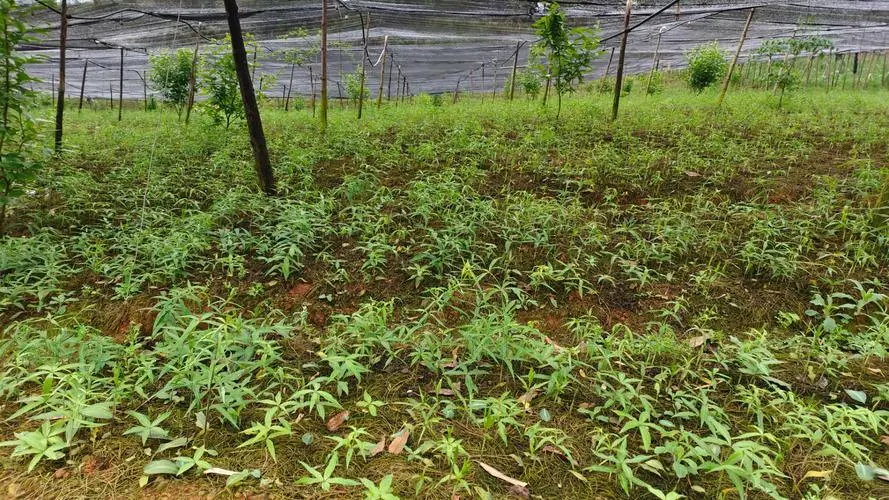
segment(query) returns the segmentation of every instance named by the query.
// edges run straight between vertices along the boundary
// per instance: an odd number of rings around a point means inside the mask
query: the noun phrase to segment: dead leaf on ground
[[[810,478],[824,478],[829,476],[833,471],[829,470],[824,470],[820,471],[814,470],[806,472],[802,479],[804,480]]]
[[[879,368],[874,368],[868,367],[867,370],[872,373],[874,374],[878,374],[878,375],[883,373],[881,369]]]
[[[386,440],[385,436],[370,450],[369,456],[373,457],[381,453],[385,450],[386,446]]]
[[[54,473],[54,478],[57,479],[65,479],[69,477],[70,473],[67,469],[63,468],[58,468]]]
[[[486,472],[492,476],[508,483],[515,486],[522,488],[527,488],[528,483],[519,480],[506,475],[497,469],[481,461],[476,461]]]
[[[685,174],[689,177],[700,177],[701,175],[700,173],[693,171],[686,171]]]
[[[883,435],[880,437],[880,441],[884,444],[888,446],[889,446],[889,435]]]
[[[538,393],[537,389],[532,389],[527,392],[518,398],[518,401],[522,403],[527,407]]]
[[[406,427],[398,433],[389,445],[388,449],[388,453],[397,455],[402,452],[408,440],[410,432]]]
[[[702,335],[694,337],[688,339],[687,342],[692,348],[697,348],[705,344],[709,339],[709,335]]]
[[[332,432],[338,430],[349,417],[350,413],[349,411],[342,411],[329,419],[326,425],[327,429]]]
[[[565,349],[547,336],[545,336],[544,341],[547,344],[551,345],[556,353],[558,353],[564,350]]]

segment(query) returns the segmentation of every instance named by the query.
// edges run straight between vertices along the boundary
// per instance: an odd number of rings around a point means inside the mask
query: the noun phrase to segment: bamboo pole
[[[89,61],[87,58],[84,62],[84,66],[81,83],[80,93],[79,100],[78,111],[81,111],[83,106],[85,87],[86,78]]]
[[[384,37],[384,43],[380,59],[378,63],[381,67],[380,72],[380,76],[377,100],[376,105],[377,109],[380,109],[382,103],[384,86],[385,80],[385,73],[387,58],[388,39],[388,35]]]
[[[290,76],[289,80],[289,84],[286,88],[285,108],[285,112],[289,112],[289,105],[292,92],[293,84],[293,78],[296,64],[292,62],[291,67]]]
[[[726,75],[717,103],[717,107],[721,106],[730,84],[731,78],[743,47],[745,41],[756,9],[751,9],[749,13],[740,39],[737,48]]]
[[[520,46],[520,42],[516,42],[516,47],[512,72],[511,84],[510,87],[509,100],[512,101],[514,97],[515,86],[517,77],[517,66],[519,54]]]
[[[328,124],[328,61],[327,38],[327,15],[328,13],[327,0],[322,0],[321,35],[321,88],[320,95],[321,103],[320,115],[321,129],[322,133],[326,131]]]
[[[189,78],[189,85],[187,101],[186,116],[185,123],[188,124],[195,100],[197,67],[199,51],[199,40],[195,45]]]
[[[629,33],[629,23],[631,15],[633,0],[627,0],[624,21],[624,30],[621,41],[618,63],[616,81],[614,91],[614,97],[611,120],[613,121],[617,119],[619,109],[620,97],[622,87],[625,56],[627,41]]]
[[[661,42],[662,32],[659,32],[658,34],[656,46],[653,57],[646,90],[646,95],[650,94],[651,90],[651,86],[657,63],[659,54],[659,49]]]
[[[120,49],[120,58],[119,81],[119,90],[118,113],[118,122],[122,121],[123,92],[124,70],[124,49],[122,46]]]
[[[369,35],[370,33],[370,15],[368,12],[367,17],[367,26],[365,27],[362,21],[363,48],[361,56],[362,62],[360,78],[360,84],[358,102],[358,119],[362,119],[366,74],[367,52]],[[360,12],[358,16],[363,16]]]

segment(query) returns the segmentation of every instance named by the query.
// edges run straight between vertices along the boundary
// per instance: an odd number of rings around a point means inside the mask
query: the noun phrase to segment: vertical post
[[[246,52],[238,14],[238,8],[236,0],[224,0],[230,32],[235,69],[238,76],[241,94],[245,109],[245,115],[256,165],[256,170],[260,186],[264,193],[271,195],[276,193],[273,173],[269,157],[260,115],[249,71]]]
[[[144,111],[148,112],[148,104],[147,85],[147,81],[146,79],[148,75],[146,70],[141,76],[141,78],[143,82],[143,93]]]
[[[497,89],[497,79],[498,65],[496,61],[495,60],[494,65],[493,83],[492,86],[493,89],[492,94],[492,101],[496,101]]]
[[[78,111],[82,111],[84,97],[86,76],[89,62],[87,58],[84,62],[84,67],[83,71],[80,91]]]
[[[338,79],[337,82],[338,94],[338,98],[340,102],[340,107],[341,109],[345,109],[345,105],[343,96],[342,91],[342,87],[341,83]]]
[[[629,23],[631,15],[632,5],[632,0],[627,0],[624,21],[624,30],[621,41],[618,63],[616,81],[614,91],[614,96],[611,121],[616,120],[618,114],[620,98],[622,87],[623,74],[626,48],[629,31]]]
[[[195,99],[196,85],[196,77],[199,48],[199,40],[195,45],[189,78],[189,84],[186,108],[186,118],[185,120],[186,126],[189,122]]]
[[[653,57],[649,76],[647,84],[646,95],[650,94],[651,90],[651,86],[658,59],[659,53],[659,49],[661,41],[662,34],[659,30],[656,46]]]
[[[607,66],[606,65],[606,70],[602,78],[604,79],[607,78],[610,73],[610,69],[612,65],[613,58],[615,50],[615,47],[612,47],[612,48]]]
[[[124,49],[122,46],[120,49],[120,58],[119,81],[119,91],[118,114],[118,121],[122,120],[123,91],[124,65]]]
[[[459,87],[461,82],[460,78],[458,78],[457,83],[455,87],[452,102],[452,104],[456,104],[458,99]]]
[[[884,51],[883,56],[882,64],[881,77],[881,88],[885,86],[886,73],[887,69],[887,52]]]
[[[516,47],[514,59],[514,63],[512,73],[510,89],[509,98],[510,102],[514,99],[514,95],[515,87],[517,76],[517,66],[519,54],[520,46],[520,42],[516,42]]]
[[[252,58],[252,62],[251,66],[252,66],[251,80],[255,82],[255,77],[256,65],[258,49],[258,43],[253,46],[255,47],[254,48]]]
[[[60,26],[59,71],[59,81],[58,100],[56,109],[55,130],[55,152],[60,153],[62,148],[63,134],[63,121],[65,102],[66,62],[66,50],[68,25],[67,0],[62,0],[60,16],[61,18]],[[7,72],[7,81],[8,79],[8,70]]]
[[[362,64],[361,68],[359,93],[358,102],[358,119],[362,119],[366,71],[367,49],[370,30],[370,14],[368,13],[366,28],[363,21],[363,16],[360,12],[359,14],[362,20],[362,28],[363,44],[361,56]]]
[[[380,77],[377,100],[376,106],[379,110],[382,103],[383,93],[385,78],[385,72],[387,57],[388,35],[384,37],[384,44],[381,56],[380,64],[381,68]]]
[[[113,85],[110,81],[109,84],[109,89],[110,109],[113,110],[114,108],[114,102],[113,97],[114,99],[113,89]]]
[[[481,68],[481,85],[480,90],[481,100],[484,101],[485,87],[485,63],[482,63]]]
[[[721,105],[724,99],[730,84],[731,78],[743,47],[750,26],[755,12],[755,8],[751,8],[749,13],[740,39],[735,53],[725,77],[723,84],[717,103],[717,108]]]
[[[313,71],[311,66],[309,66],[310,86],[311,94],[311,98],[312,116],[315,117],[316,115],[316,97],[314,83]]]
[[[293,79],[295,68],[295,63],[291,63],[291,69],[289,81],[289,84],[286,88],[285,108],[285,112],[289,111],[289,104],[291,96],[293,84]]]
[[[403,76],[402,94],[401,98],[403,103],[407,93],[407,87],[408,89],[407,83],[406,76]]]
[[[51,104],[54,108],[56,105],[56,90],[55,77],[55,73],[52,73],[51,78]]]
[[[391,101],[392,78],[394,72],[393,68],[394,62],[394,58],[390,57],[389,60],[390,61],[389,66],[388,80],[387,89],[387,101]]]
[[[320,113],[321,131],[325,133],[328,123],[328,61],[327,38],[327,0],[322,0],[321,35],[321,88],[320,92],[321,106]]]
[[[859,64],[859,53],[855,51],[854,56],[852,72],[854,76],[858,74]]]

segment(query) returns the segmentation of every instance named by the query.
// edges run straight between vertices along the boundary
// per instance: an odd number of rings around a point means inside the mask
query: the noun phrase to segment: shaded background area
[[[410,85],[411,92],[452,92],[460,80],[462,90],[501,90],[511,72],[517,42],[525,42],[519,50],[519,66],[525,66],[530,45],[536,38],[531,25],[545,4],[521,0],[476,1],[462,0],[329,0],[330,96],[337,98],[343,73],[354,71],[362,63],[360,12],[370,16],[369,53],[373,63],[378,59],[385,36],[389,36],[390,54]],[[764,40],[814,34],[833,40],[839,53],[889,49],[889,1],[812,1],[714,2],[703,0],[683,0],[631,33],[628,43],[627,70],[634,74],[650,69],[657,39],[661,33],[660,68],[675,68],[684,64],[686,52],[697,44],[716,40],[727,50],[734,50],[750,7],[758,7],[744,51],[746,57]],[[120,56],[119,47],[126,47],[123,98],[142,98],[143,88],[141,77],[147,65],[148,53],[179,47],[192,47],[200,40],[205,49],[209,39],[220,39],[228,32],[222,2],[206,0],[128,1],[98,0],[69,6],[70,15],[67,95],[79,94],[84,61],[90,59],[84,94],[95,97],[118,96]],[[276,75],[279,79],[266,91],[269,96],[281,96],[290,74],[290,65],[282,61],[281,49],[315,43],[320,22],[320,0],[241,0],[242,27],[260,41],[256,79]],[[621,32],[624,3],[620,1],[561,1],[571,27],[598,25],[603,39]],[[26,49],[47,59],[31,69],[44,80],[41,89],[49,91],[58,65],[58,15],[42,7],[35,22],[49,28],[42,42]],[[631,25],[660,10],[668,1],[643,1],[635,3]],[[619,36],[604,42],[605,53],[596,60],[590,79],[604,74],[612,48],[619,44]],[[311,93],[308,69],[296,69],[293,94]],[[376,96],[380,69],[372,68],[368,76],[368,88]],[[302,26],[314,36],[304,39],[288,39],[286,34]],[[317,56],[312,64],[316,80],[320,71]]]

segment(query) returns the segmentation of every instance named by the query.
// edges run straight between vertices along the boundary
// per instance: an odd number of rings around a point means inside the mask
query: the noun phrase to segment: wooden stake
[[[124,65],[124,49],[122,46],[120,49],[120,59],[119,82],[119,91],[118,114],[118,121],[122,120],[123,91]]]
[[[113,110],[114,109],[113,92],[113,84],[109,82],[109,91],[110,105],[110,109]]]
[[[394,62],[394,58],[389,57],[389,62],[390,60],[389,67],[388,77],[387,92],[387,101],[391,101],[392,78],[394,72],[393,68]]]
[[[605,79],[609,75],[611,66],[612,66],[612,62],[615,50],[613,46],[612,48],[607,66],[606,65],[606,70],[602,78]]]
[[[620,97],[622,86],[624,66],[626,46],[629,33],[629,23],[631,15],[632,5],[632,0],[627,0],[624,22],[624,32],[621,40],[616,79],[612,112],[612,121],[616,120],[619,109]]]
[[[314,83],[313,72],[311,65],[309,67],[310,84],[311,94],[311,98],[312,114],[314,118],[316,115],[316,99]]]
[[[269,195],[276,194],[275,182],[267,147],[260,115],[249,71],[246,52],[238,14],[238,8],[236,0],[224,0],[231,37],[232,49],[236,73],[238,77],[241,94],[245,109],[245,114],[252,148],[254,153],[255,163],[259,184],[263,192]]]
[[[295,68],[295,63],[291,63],[291,70],[290,75],[289,84],[286,88],[285,112],[289,111],[289,104],[291,96],[293,85],[293,79]]]
[[[717,103],[717,107],[721,106],[727,92],[735,66],[736,65],[743,47],[745,40],[755,12],[755,9],[752,8],[749,13],[740,39],[737,48],[726,75]]]
[[[381,67],[377,101],[376,105],[377,109],[380,109],[382,103],[383,93],[385,78],[385,71],[387,59],[388,35],[384,37],[384,44],[379,62]]]
[[[87,58],[84,62],[84,67],[83,71],[80,91],[78,111],[81,111],[83,106],[85,87],[86,77],[89,61]]]
[[[512,101],[514,97],[515,86],[517,77],[517,66],[520,47],[520,42],[516,42],[516,47],[514,59],[514,66],[513,64],[511,83],[510,87],[509,100]]]
[[[459,88],[461,81],[458,77],[457,83],[455,87],[453,95],[452,104],[456,104],[458,99]]]
[[[659,31],[655,50],[652,61],[651,68],[647,84],[646,95],[650,94],[652,81],[658,59],[662,33]]]
[[[147,72],[144,73],[146,74],[140,76],[143,82],[143,93],[144,111],[148,112],[148,106],[147,83],[146,79],[147,75]]]
[[[321,35],[321,93],[320,100],[321,98],[320,120],[322,134],[326,131],[328,124],[328,60],[327,37],[327,10],[328,12],[327,0],[322,0]]]
[[[363,39],[363,47],[361,56],[362,62],[360,78],[360,85],[358,103],[358,119],[362,119],[366,72],[367,52],[368,42],[370,31],[370,15],[368,12],[367,19],[367,26],[365,27],[362,21]],[[358,16],[363,16],[360,12]]]
[[[61,0],[60,22],[59,77],[59,81],[58,98],[56,110],[55,129],[55,151],[57,154],[61,152],[63,139],[63,121],[65,102],[66,62],[66,50],[68,25],[67,0]],[[7,72],[7,81],[8,79],[8,70]]]

